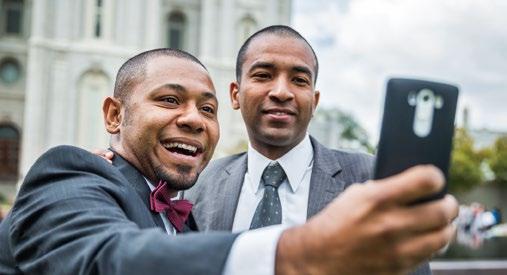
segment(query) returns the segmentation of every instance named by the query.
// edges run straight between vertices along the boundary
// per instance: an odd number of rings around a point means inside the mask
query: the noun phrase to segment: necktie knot
[[[166,216],[171,223],[178,232],[181,232],[183,228],[185,223],[189,216],[192,208],[192,204],[187,200],[171,200],[171,193],[165,181],[159,181],[158,185],[150,194],[150,207],[151,211],[156,212],[164,212]]]
[[[278,188],[283,181],[285,180],[286,176],[286,175],[283,169],[279,163],[275,161],[276,162],[271,162],[265,169],[263,172],[262,177],[264,186],[270,186],[276,188]]]

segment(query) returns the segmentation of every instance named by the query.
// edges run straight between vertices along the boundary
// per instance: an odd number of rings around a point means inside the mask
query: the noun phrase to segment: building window
[[[173,12],[169,15],[168,24],[167,37],[168,41],[167,46],[170,48],[180,49],[184,49],[184,44],[186,29],[186,19],[183,13],[179,12]]]
[[[16,83],[20,78],[21,76],[21,67],[17,61],[14,59],[9,58],[2,60],[0,63],[0,81],[3,83],[8,85]]]
[[[21,35],[22,33],[23,6],[23,0],[3,0],[1,9],[2,13],[3,25],[3,33],[11,35]]]
[[[10,125],[0,125],[0,163],[3,165],[0,165],[0,180],[10,180],[14,181],[17,180],[18,174],[18,169],[20,137],[19,131],[14,127]]]
[[[103,8],[103,1],[101,0],[95,0],[95,7],[94,26],[94,35],[96,38],[100,38],[102,34],[102,28]]]
[[[83,3],[86,13],[84,17],[84,35],[87,39],[102,40],[107,40],[112,38],[112,34],[114,21],[115,0],[84,0]]]
[[[255,20],[249,14],[241,19],[238,25],[238,45],[242,45],[250,35],[251,35],[258,29],[257,24]]]

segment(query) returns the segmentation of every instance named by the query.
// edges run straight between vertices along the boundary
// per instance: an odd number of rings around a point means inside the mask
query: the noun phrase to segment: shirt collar
[[[313,159],[313,148],[308,134],[306,134],[305,138],[297,145],[284,155],[277,160],[284,170],[287,176],[288,182],[291,188],[292,192],[295,192],[299,186],[307,169],[312,165]],[[263,171],[272,160],[261,154],[252,147],[249,142],[247,157],[247,162],[248,172],[252,189],[257,191],[260,190],[260,182]]]

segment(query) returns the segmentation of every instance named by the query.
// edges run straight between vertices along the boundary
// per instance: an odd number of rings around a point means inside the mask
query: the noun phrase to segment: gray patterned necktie
[[[278,162],[271,162],[265,169],[262,175],[262,182],[264,186],[264,195],[257,207],[250,226],[250,229],[254,229],[276,224],[281,224],[282,216],[282,209],[278,193],[278,188],[286,177],[286,175],[283,169]]]

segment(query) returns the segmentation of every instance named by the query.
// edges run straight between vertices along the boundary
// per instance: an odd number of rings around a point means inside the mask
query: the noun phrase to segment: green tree
[[[473,140],[464,129],[457,129],[454,138],[453,150],[449,175],[449,187],[451,191],[465,191],[471,189],[483,181],[483,175],[480,167],[483,160],[483,158],[488,154],[484,152],[476,152],[473,147]]]
[[[489,163],[491,168],[495,175],[495,182],[499,184],[507,186],[507,136],[503,136],[498,138],[493,146],[492,152]]]
[[[7,198],[4,194],[0,192],[0,205],[3,204],[4,204],[8,203],[8,199]]]
[[[321,141],[331,139],[330,137],[343,148],[361,149],[371,153],[373,153],[374,149],[370,143],[368,133],[357,121],[353,116],[337,108],[331,108],[319,107],[314,115],[313,124],[319,124],[320,128],[311,124],[309,131],[315,136],[320,137]]]
[[[350,115],[343,113],[337,117],[338,121],[343,127],[340,137],[345,140],[352,141],[358,141],[362,148],[366,149],[369,152],[373,152],[373,146],[369,142],[369,137],[367,132],[355,119],[355,118]]]
[[[231,155],[236,154],[247,151],[248,147],[248,141],[244,139],[241,139],[232,147],[227,150],[225,150],[225,154],[227,155]]]

